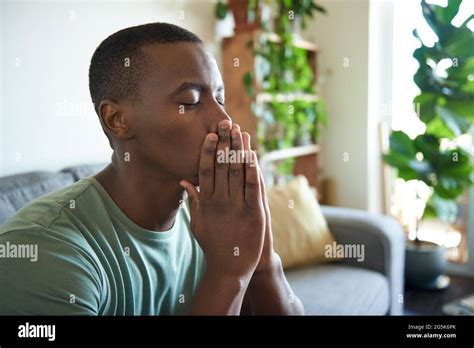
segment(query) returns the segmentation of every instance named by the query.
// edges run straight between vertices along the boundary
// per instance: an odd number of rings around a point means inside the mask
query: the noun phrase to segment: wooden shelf
[[[253,87],[257,94],[251,96],[247,94],[242,81],[248,72],[255,73],[255,49],[258,49],[262,39],[276,43],[281,42],[281,38],[275,33],[266,33],[260,30],[235,33],[234,37],[224,38],[222,42],[222,62],[224,83],[226,88],[226,110],[235,123],[239,124],[242,130],[249,132],[251,136],[251,146],[260,154],[260,147],[257,129],[261,120],[257,119],[251,110],[254,103],[261,104],[274,102],[290,103],[296,101],[315,102],[319,100],[318,94],[296,93],[267,93],[262,90],[262,81],[255,79]],[[259,159],[263,172],[266,168],[268,173],[272,172],[273,162],[279,161],[289,158],[295,158],[295,164],[293,174],[306,176],[311,186],[316,187],[321,194],[321,179],[319,145],[314,145],[300,146],[266,153]],[[319,49],[317,45],[298,38],[293,41],[294,46],[307,51],[307,59],[314,77],[314,83],[316,84],[318,74],[317,67],[317,61],[319,53]]]
[[[304,49],[308,51],[316,52],[319,51],[319,47],[313,43],[302,39],[297,37],[294,39],[293,43],[295,47]],[[281,39],[279,35],[275,33],[262,33],[261,35],[265,37],[271,42],[277,43],[281,42]]]
[[[257,103],[266,103],[273,102],[288,103],[298,101],[315,102],[319,100],[319,96],[314,94],[300,93],[279,93],[274,95],[270,93],[258,93],[256,96]]]
[[[305,156],[319,153],[320,149],[319,145],[315,144],[309,144],[311,145],[299,146],[265,153],[260,159],[260,162],[266,164],[277,161],[283,160],[289,158],[293,158]]]

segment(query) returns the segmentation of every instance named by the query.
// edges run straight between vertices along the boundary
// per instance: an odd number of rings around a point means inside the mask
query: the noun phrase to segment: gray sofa
[[[286,272],[287,278],[296,294],[303,302],[307,314],[334,315],[402,315],[403,300],[404,235],[400,226],[392,219],[386,216],[369,214],[358,210],[323,206],[322,209],[331,230],[338,244],[357,244],[365,246],[365,257],[362,263],[353,258],[333,263],[288,270]],[[43,171],[22,174],[0,178],[0,224],[31,200],[41,195],[71,184],[83,177],[95,174],[103,168],[104,164],[68,167],[57,173]]]

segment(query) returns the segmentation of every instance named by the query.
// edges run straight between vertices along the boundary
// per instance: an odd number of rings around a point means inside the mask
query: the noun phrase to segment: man
[[[0,258],[0,314],[141,315],[178,314],[302,314],[302,307],[286,281],[279,258],[272,249],[271,224],[262,177],[250,145],[250,137],[231,121],[224,109],[224,87],[215,60],[206,52],[200,39],[185,29],[167,23],[155,23],[124,29],[110,36],[99,45],[92,58],[89,72],[91,97],[103,129],[114,151],[111,164],[95,176],[83,179],[71,186],[43,196],[27,205],[0,228],[0,244],[38,246],[38,259]],[[240,153],[239,161],[217,161],[217,153]],[[183,203],[186,190],[190,203]]]

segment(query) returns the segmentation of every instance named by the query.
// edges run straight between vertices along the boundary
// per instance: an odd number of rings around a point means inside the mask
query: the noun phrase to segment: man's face
[[[198,177],[199,157],[205,136],[210,132],[217,132],[217,124],[224,119],[231,119],[223,109],[224,97],[224,88],[222,78],[214,58],[203,50],[202,45],[191,43],[178,43],[163,45],[153,45],[143,48],[151,60],[151,73],[145,79],[141,86],[141,100],[135,104],[131,110],[130,121],[135,135],[131,141],[131,154],[136,153],[146,169],[157,170],[173,179],[185,179],[198,186]]]

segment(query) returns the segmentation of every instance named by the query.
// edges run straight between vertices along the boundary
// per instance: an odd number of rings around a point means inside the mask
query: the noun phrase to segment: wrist
[[[280,274],[283,270],[281,259],[277,253],[273,251],[272,251],[270,255],[263,264],[262,259],[259,266],[254,273],[252,277],[266,276],[266,277],[275,275]]]
[[[251,296],[255,293],[259,293],[263,290],[267,291],[266,290],[275,286],[275,284],[280,284],[285,278],[283,269],[280,257],[274,252],[265,268],[262,268],[254,272],[250,281],[248,288]]]
[[[230,289],[234,289],[236,291],[245,291],[250,281],[250,276],[243,276],[235,275],[220,271],[219,269],[208,268],[205,273],[203,278],[210,282],[217,285],[224,286]]]

